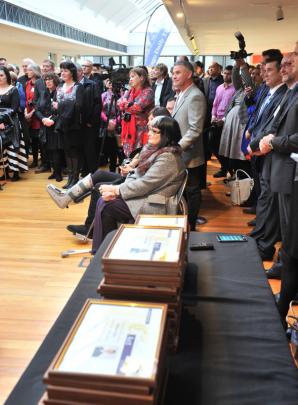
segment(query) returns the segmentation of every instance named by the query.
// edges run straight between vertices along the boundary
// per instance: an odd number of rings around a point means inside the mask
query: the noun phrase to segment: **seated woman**
[[[99,190],[102,196],[98,201],[96,211],[92,250],[96,251],[101,244],[106,235],[111,231],[117,228],[119,222],[126,223],[133,222],[139,213],[156,214],[167,214],[174,197],[181,185],[184,177],[185,169],[181,156],[181,150],[178,143],[181,138],[181,135],[178,123],[172,118],[168,117],[157,117],[152,122],[149,131],[148,144],[143,148],[137,168],[128,174],[124,183],[117,185],[101,185]]]
[[[108,226],[104,225],[102,232],[102,238],[121,221],[128,222],[138,215],[139,212],[162,214],[166,213],[172,196],[175,196],[183,181],[185,168],[181,158],[181,151],[178,143],[181,137],[180,129],[178,124],[172,117],[157,117],[152,121],[149,133],[148,143],[143,149],[139,156],[138,167],[127,175],[125,182],[119,186],[107,185],[103,185],[99,188],[103,195],[100,204],[104,216],[111,215],[110,220],[114,222]],[[69,191],[65,193],[51,185],[48,186],[48,192],[53,199],[61,208],[66,206],[71,201],[83,194],[82,190],[90,189],[97,182],[97,172],[93,176],[90,175],[83,179],[74,187]],[[124,208],[124,217],[118,218],[118,211],[117,207]],[[110,210],[115,211],[116,219],[109,213]],[[102,215],[98,213],[99,221]]]

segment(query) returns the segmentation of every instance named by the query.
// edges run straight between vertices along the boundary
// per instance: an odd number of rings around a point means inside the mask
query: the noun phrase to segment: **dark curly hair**
[[[65,61],[60,64],[60,69],[66,69],[70,71],[72,76],[73,81],[76,82],[77,82],[77,69],[74,63],[70,61]]]
[[[3,71],[6,77],[7,81],[8,84],[11,85],[11,77],[8,69],[4,66],[0,66],[0,71]]]

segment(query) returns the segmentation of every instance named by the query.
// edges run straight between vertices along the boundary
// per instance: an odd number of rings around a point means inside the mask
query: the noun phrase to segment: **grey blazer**
[[[124,183],[119,186],[119,190],[122,197],[125,201],[129,208],[133,217],[136,218],[138,214],[171,214],[176,213],[177,204],[175,206],[176,195],[183,182],[185,171],[185,166],[180,155],[166,152],[159,155],[144,175],[140,175],[137,169],[128,175]]]
[[[182,157],[187,167],[192,168],[202,165],[205,161],[203,143],[203,130],[207,106],[205,97],[201,91],[193,84],[192,84],[182,96],[182,98],[179,102],[175,104],[172,115],[177,121],[180,127],[182,138],[179,143],[183,151]]]

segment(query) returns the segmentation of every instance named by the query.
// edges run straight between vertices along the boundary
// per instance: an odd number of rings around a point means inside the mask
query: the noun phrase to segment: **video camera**
[[[125,64],[116,64],[113,58],[111,58],[113,57],[109,58],[109,66],[101,65],[103,69],[107,70],[108,73],[104,74],[100,74],[101,81],[102,80],[109,79],[112,81],[113,89],[114,94],[118,95],[119,97],[121,90],[126,90],[129,82],[129,74],[130,68],[127,68]],[[115,69],[114,70],[114,66],[119,66],[119,68]]]
[[[231,51],[230,54],[230,58],[234,60],[243,59],[244,59],[248,56],[252,55],[252,53],[247,53],[247,51],[245,49],[246,45],[244,37],[241,32],[237,31],[234,35],[238,41],[239,43],[239,51]]]

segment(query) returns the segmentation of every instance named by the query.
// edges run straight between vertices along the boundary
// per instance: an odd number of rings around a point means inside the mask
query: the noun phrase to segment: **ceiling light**
[[[279,21],[280,21],[284,19],[284,15],[283,11],[282,6],[278,6],[276,13],[276,20]]]
[[[176,17],[179,18],[183,18],[184,14],[182,12],[178,12],[177,14],[176,12]]]

